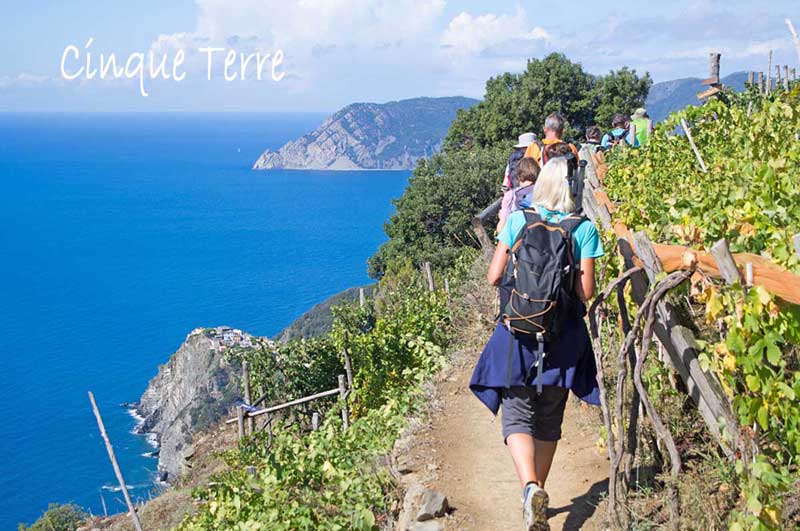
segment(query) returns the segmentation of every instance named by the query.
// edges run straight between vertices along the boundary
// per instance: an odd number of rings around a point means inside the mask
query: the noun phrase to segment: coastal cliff
[[[154,434],[159,456],[158,472],[159,480],[173,482],[180,476],[186,461],[193,453],[193,435],[217,422],[242,394],[239,367],[226,360],[225,351],[229,348],[249,348],[254,344],[253,337],[243,332],[227,327],[199,328],[192,331],[166,364],[160,367],[158,373],[150,382],[135,409],[143,419],[138,429],[141,434]]]
[[[429,157],[439,150],[449,127],[458,110],[474,105],[478,100],[461,97],[427,98],[423,97],[379,104],[373,103],[355,103],[347,106],[327,118],[318,128],[296,140],[288,142],[277,151],[265,150],[252,167],[257,170],[275,169],[302,169],[347,170],[372,169],[395,170],[412,169],[420,158]]]

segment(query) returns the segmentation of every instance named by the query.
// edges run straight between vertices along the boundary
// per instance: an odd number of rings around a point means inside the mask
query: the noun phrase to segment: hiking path
[[[521,489],[510,457],[502,439],[500,415],[496,419],[470,392],[468,385],[477,354],[473,352],[460,355],[436,383],[428,416],[411,438],[406,459],[412,469],[425,471],[423,483],[428,487],[444,494],[448,499],[452,511],[441,522],[446,530],[515,531],[523,529],[521,510]],[[599,410],[582,404],[570,394],[562,429],[563,433],[546,486],[550,498],[549,521],[552,530],[606,530],[604,505],[599,506],[607,490],[608,480],[608,460],[606,450],[597,446],[601,419]]]

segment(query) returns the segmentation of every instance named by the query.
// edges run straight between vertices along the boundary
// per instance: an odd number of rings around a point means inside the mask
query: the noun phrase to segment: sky
[[[483,96],[486,79],[503,72],[521,72],[529,59],[560,51],[596,75],[626,66],[649,73],[655,81],[708,76],[708,52],[722,52],[722,74],[745,70],[766,70],[769,50],[774,50],[774,63],[800,67],[784,18],[791,18],[800,32],[800,3],[796,0],[761,2],[702,0],[586,2],[411,0],[143,0],[132,2],[112,2],[96,0],[26,1],[0,0],[0,111],[197,111],[330,112],[356,100],[382,102],[419,96]],[[180,50],[186,58],[175,72],[185,74],[182,81],[149,78],[146,61],[143,76],[137,74],[135,54],[165,61],[167,75]],[[113,55],[122,67],[133,56],[129,75],[86,78],[86,56],[97,69],[100,54]],[[255,78],[255,56],[241,80],[241,54],[268,54],[261,81]],[[226,80],[223,61],[229,49],[236,55],[228,74],[236,79]],[[209,79],[208,54],[202,48],[224,48],[223,52],[213,53]],[[272,61],[279,49],[284,56],[272,72]]]

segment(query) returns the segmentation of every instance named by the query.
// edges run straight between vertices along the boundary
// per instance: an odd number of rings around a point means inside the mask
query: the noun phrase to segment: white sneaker
[[[549,497],[545,490],[534,483],[525,486],[523,501],[523,512],[526,531],[549,531],[550,529],[546,514],[549,502]]]

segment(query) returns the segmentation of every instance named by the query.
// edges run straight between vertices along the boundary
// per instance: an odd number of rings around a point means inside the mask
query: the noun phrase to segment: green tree
[[[557,111],[566,118],[568,125],[565,137],[577,139],[587,126],[595,124],[605,126],[615,112],[631,113],[636,107],[642,106],[652,83],[648,73],[641,77],[635,71],[626,67],[603,76],[595,76],[584,71],[580,63],[574,63],[562,54],[553,53],[542,59],[530,59],[524,72],[518,74],[504,73],[488,80],[483,101],[469,109],[459,112],[449,131],[445,141],[445,150],[449,151],[499,145],[509,146],[521,132],[534,131],[541,135],[545,116]]]
[[[615,71],[610,71],[607,75],[596,78],[594,90],[594,123],[603,128],[610,127],[613,114],[620,112],[629,115],[639,107],[643,107],[646,98],[652,84],[652,80],[647,72],[640,78],[634,70],[624,67]]]
[[[394,201],[397,210],[383,227],[389,239],[369,261],[369,274],[378,279],[393,263],[398,264],[409,262],[416,266],[425,261],[430,261],[435,267],[442,268],[451,264],[465,246],[478,246],[471,228],[471,220],[474,215],[497,197],[507,156],[506,150],[502,148],[484,148],[436,155],[428,160],[420,161],[402,197]]]
[[[47,511],[34,523],[30,527],[20,523],[17,530],[21,531],[75,531],[88,516],[88,514],[75,504],[64,504],[62,505],[51,503],[48,507]]]

